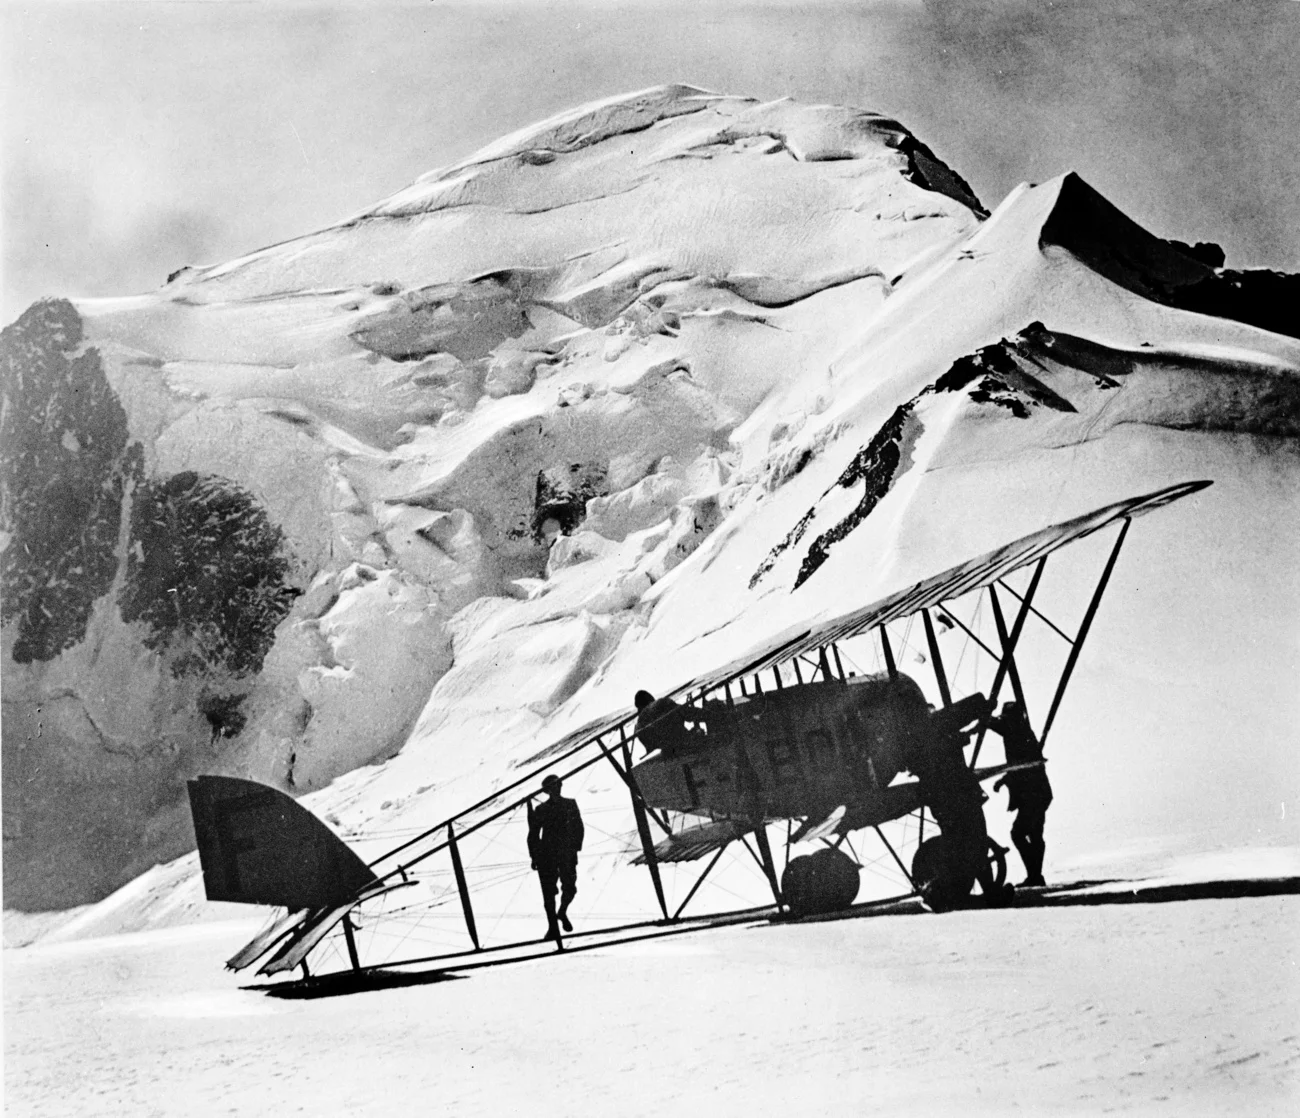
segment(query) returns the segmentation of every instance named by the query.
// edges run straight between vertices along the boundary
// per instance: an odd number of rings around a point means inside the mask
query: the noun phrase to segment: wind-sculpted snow
[[[5,858],[7,895],[26,907],[87,901],[189,842],[180,781],[197,770],[248,776],[303,794],[353,837],[415,830],[478,798],[574,727],[628,707],[635,689],[668,690],[792,626],[836,615],[1069,516],[1189,478],[1216,482],[1191,507],[1147,518],[1129,546],[1148,581],[1115,575],[1113,617],[1134,619],[1121,640],[1123,671],[1084,657],[1054,745],[1061,849],[1086,851],[1102,800],[1106,833],[1128,842],[1150,818],[1150,778],[1100,796],[1082,756],[1107,770],[1178,747],[1189,787],[1222,782],[1213,751],[1226,734],[1250,743],[1218,819],[1227,831],[1276,814],[1275,792],[1292,778],[1276,747],[1300,711],[1277,700],[1300,606],[1293,569],[1300,350],[1256,293],[1284,302],[1290,279],[1231,273],[1213,247],[1163,241],[1136,226],[1072,175],[1017,189],[988,216],[965,182],[896,119],[859,109],[722,96],[678,84],[584,105],[497,142],[335,225],[226,263],[178,270],[156,294],[32,312],[11,330],[53,380],[23,413],[23,445],[30,493],[62,492],[102,570],[58,550],[5,551],[5,819],[20,786],[28,834]],[[10,566],[87,575],[44,622],[62,650],[48,663],[16,664],[26,612],[11,610]],[[77,368],[113,437],[79,456],[33,418]],[[1249,624],[1278,655],[1212,655],[1208,648],[1238,648]],[[1118,722],[1084,742],[1099,693]],[[68,803],[93,823],[83,841],[50,805]],[[34,495],[12,522],[32,537],[43,507]],[[46,761],[34,781],[17,779],[39,736]],[[1200,800],[1179,791],[1165,814],[1204,815]],[[1213,640],[1190,639],[1173,620],[1194,614]],[[1198,709],[1195,689],[1218,680],[1214,709]],[[1268,825],[1286,837],[1296,813]]]
[[[970,230],[983,211],[964,182],[896,121],[862,110],[712,95],[685,86],[667,86],[584,107],[499,142],[451,168],[430,173],[413,185],[338,226],[212,268],[184,270],[167,288],[174,298],[205,302],[305,291],[361,290],[380,280],[407,290],[474,281],[504,272],[541,290],[541,301],[594,326],[653,284],[693,276],[747,283],[768,276],[778,299],[790,299],[843,279],[866,265],[892,276],[934,241],[938,223],[950,236]],[[768,237],[736,237],[743,227],[769,229]]]

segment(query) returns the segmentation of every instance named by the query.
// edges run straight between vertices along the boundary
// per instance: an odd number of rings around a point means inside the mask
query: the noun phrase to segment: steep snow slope
[[[35,306],[6,336],[6,415],[24,415],[22,447],[5,459],[5,868],[8,903],[37,908],[91,900],[189,841],[181,778],[197,771],[238,772],[301,792],[350,834],[390,833],[430,822],[577,723],[627,706],[635,687],[667,688],[797,621],[831,615],[1049,523],[1175,481],[1209,477],[1214,488],[1136,529],[1053,746],[1055,852],[1064,860],[1166,841],[1184,852],[1298,839],[1282,804],[1300,791],[1286,746],[1294,727],[1300,580],[1295,573],[1300,342],[1259,328],[1246,283],[1194,251],[1143,232],[1072,175],[1014,192],[989,219],[963,182],[898,123],[853,109],[750,101],[673,85],[583,107],[507,138],[336,226],[214,267],[183,269],[153,296]],[[166,874],[175,901],[197,890],[187,862]]]

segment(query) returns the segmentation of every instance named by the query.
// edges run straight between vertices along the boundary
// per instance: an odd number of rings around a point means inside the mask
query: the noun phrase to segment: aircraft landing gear
[[[786,867],[781,880],[782,897],[791,914],[797,917],[836,911],[849,907],[856,897],[860,882],[860,867],[849,855],[838,849],[827,847],[810,854],[793,858]]]
[[[934,912],[945,912],[961,906],[971,892],[977,878],[974,867],[968,861],[955,857],[953,840],[941,834],[923,842],[918,848],[912,862],[912,880],[925,905]],[[1000,895],[1006,887],[1006,848],[989,838],[982,856],[987,859],[995,887]]]

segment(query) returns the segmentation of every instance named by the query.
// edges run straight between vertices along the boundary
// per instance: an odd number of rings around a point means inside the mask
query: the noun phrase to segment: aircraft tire
[[[782,896],[791,915],[798,917],[834,912],[849,907],[855,899],[860,886],[860,867],[849,855],[837,849],[826,847],[812,854],[796,857],[788,863],[781,879]]]

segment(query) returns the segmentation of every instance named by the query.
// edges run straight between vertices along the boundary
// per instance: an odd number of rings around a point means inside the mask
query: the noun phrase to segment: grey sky
[[[1143,224],[1163,236],[1220,242],[1231,265],[1300,268],[1300,4],[1289,0],[1074,0],[881,0],[849,4],[477,3],[46,2],[3,6],[3,320],[43,294],[122,294],[151,289],[181,264],[215,262],[336,220],[507,131],[584,100],[674,79],[746,95],[847,103],[895,114],[966,178],[990,207],[1020,180],[1040,180],[1072,167]]]

